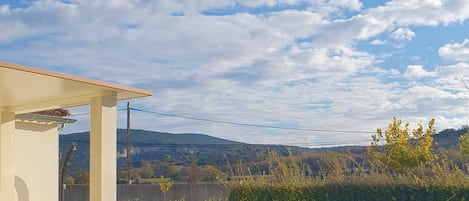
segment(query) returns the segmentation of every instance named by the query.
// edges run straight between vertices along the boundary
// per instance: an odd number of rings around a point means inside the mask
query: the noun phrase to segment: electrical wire
[[[291,130],[298,131],[322,132],[335,133],[364,133],[371,134],[376,132],[363,131],[345,130],[319,129],[303,128],[286,127],[254,124],[243,123],[211,119],[195,117],[186,116],[167,113],[151,111],[135,108],[130,108],[130,110],[146,113],[158,115],[192,120],[223,124],[227,124],[231,125],[253,127],[273,129]],[[355,139],[353,140],[340,140],[322,141],[311,143],[282,143],[282,145],[291,146],[313,146],[336,145],[345,145],[367,141],[364,139]],[[192,146],[198,145],[221,146],[228,146],[237,145],[242,146],[242,143],[238,144],[167,144],[141,143],[140,145],[164,147],[169,147]],[[90,115],[90,111],[86,113],[81,113],[70,115],[71,117],[76,116]],[[121,109],[117,109],[117,111],[123,111],[128,109],[122,107]],[[275,145],[273,144],[257,144],[260,145]],[[256,143],[252,145],[257,145]]]
[[[353,141],[348,141],[342,140],[336,141],[332,140],[330,141],[324,141],[312,143],[293,143],[271,144],[260,144],[238,143],[175,143],[167,144],[147,142],[132,143],[132,146],[157,148],[161,147],[176,148],[185,148],[197,146],[201,146],[205,148],[215,148],[213,147],[220,148],[238,147],[253,146],[284,146],[307,147],[313,147],[335,145],[341,146],[352,145],[364,144]],[[62,142],[67,142],[84,143],[88,144],[90,140],[67,139],[63,139]],[[126,142],[122,142],[118,141],[116,144],[119,146],[126,146]],[[359,142],[364,142],[363,140]]]
[[[129,108],[132,110],[147,113],[159,115],[179,118],[186,119],[216,123],[225,124],[235,125],[239,126],[256,127],[264,128],[277,129],[289,130],[302,131],[323,132],[334,133],[365,133],[370,134],[376,132],[364,131],[343,130],[321,129],[301,128],[287,127],[273,126],[267,125],[253,124],[234,122],[218,120],[195,117],[192,117],[179,115],[166,113],[151,111],[134,108]]]

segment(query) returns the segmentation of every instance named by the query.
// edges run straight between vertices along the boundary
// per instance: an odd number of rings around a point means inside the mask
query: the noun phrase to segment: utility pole
[[[130,149],[130,104],[131,103],[127,102],[127,152],[126,156],[127,162],[127,180],[129,184],[132,184],[131,177],[131,166]]]

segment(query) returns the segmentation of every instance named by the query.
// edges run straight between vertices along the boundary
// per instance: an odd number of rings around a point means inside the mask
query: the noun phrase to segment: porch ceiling
[[[150,91],[129,87],[98,81],[75,76],[52,72],[0,61],[0,111],[7,111],[14,112],[18,114],[49,109],[71,107],[89,104],[92,97],[116,94],[118,100],[128,99],[149,96],[153,95]]]

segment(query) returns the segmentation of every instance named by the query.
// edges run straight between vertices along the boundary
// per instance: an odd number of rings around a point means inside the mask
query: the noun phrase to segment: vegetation
[[[405,124],[404,128],[401,129],[402,121],[395,118],[393,118],[393,122],[389,124],[388,129],[383,133],[381,129],[377,129],[377,134],[372,135],[372,140],[371,147],[368,149],[371,156],[375,161],[392,170],[406,170],[410,168],[414,168],[422,164],[424,164],[436,159],[436,155],[431,152],[433,139],[432,137],[435,133],[435,127],[434,129],[435,120],[433,119],[429,122],[428,127],[425,132],[421,123],[410,133],[409,123]],[[416,143],[415,140],[419,140]]]
[[[168,180],[165,179],[163,175],[160,176],[161,179],[159,183],[159,187],[162,192],[163,192],[164,200],[166,200],[166,194],[170,189],[172,187],[173,183],[170,179]]]
[[[265,161],[269,150],[275,151],[282,156],[289,156],[289,148],[293,154],[299,153],[312,150],[306,148],[275,145],[253,145],[236,142],[199,134],[173,134],[139,130],[131,130],[131,134],[132,170],[131,174],[134,181],[138,178],[146,178],[159,177],[160,174],[179,182],[183,182],[188,180],[189,169],[194,163],[202,169],[209,165],[215,167],[227,175],[231,174],[230,172],[233,167],[239,165],[240,161],[251,168],[256,169],[256,165],[261,164]],[[74,134],[60,135],[60,148],[61,152],[65,151],[71,143],[76,143],[77,149],[73,153],[68,170],[72,176],[76,177],[83,172],[89,172],[89,132],[83,132]],[[118,160],[118,167],[122,168],[123,173],[126,169],[126,160],[125,156],[126,148],[126,129],[117,129],[117,143],[119,155]],[[217,181],[216,174],[214,178],[209,178],[211,175],[205,174],[207,170],[201,170],[200,175],[201,176],[200,183],[206,180]],[[121,179],[127,179],[126,174],[120,174]],[[217,178],[222,180],[225,178]],[[221,176],[218,171],[218,176]]]
[[[460,152],[465,155],[468,155],[469,157],[469,130],[463,135],[462,135],[459,137],[460,141]]]
[[[419,125],[410,135],[408,123],[401,129],[402,121],[395,118],[383,135],[380,129],[376,135],[372,136],[373,143],[369,150],[369,157],[362,160],[353,159],[342,153],[320,162],[320,172],[313,171],[312,163],[304,163],[305,157],[292,156],[288,157],[280,157],[275,153],[271,153],[269,159],[269,172],[261,176],[247,175],[232,183],[232,191],[228,200],[267,200],[272,201],[281,200],[285,201],[308,200],[408,200],[469,200],[469,181],[465,176],[465,169],[452,161],[447,161],[449,152],[438,153],[444,160],[435,160],[437,153],[433,153],[432,146],[432,136],[434,132],[434,120],[430,121],[428,128],[423,133],[423,126]],[[466,136],[461,137],[461,152],[464,150]],[[380,146],[381,141],[385,141]]]
[[[408,172],[389,172],[372,166],[362,165],[352,167],[331,158],[326,163],[330,164],[329,168],[325,168],[317,174],[311,174],[311,168],[300,160],[295,160],[295,157],[279,157],[275,153],[271,153],[269,173],[261,176],[251,175],[246,175],[236,180],[231,183],[232,191],[228,199],[235,201],[264,200],[268,201],[325,200],[358,200],[362,201],[373,200],[462,200],[469,200],[469,184],[462,170],[453,164],[445,162],[433,162],[427,166],[419,166]]]
[[[395,118],[385,131],[379,130],[372,138],[374,144],[370,147],[346,147],[326,149],[312,149],[281,147],[267,148],[254,145],[226,143],[208,148],[200,140],[201,146],[179,144],[166,146],[154,143],[152,148],[145,142],[143,148],[135,149],[141,151],[147,148],[150,153],[163,152],[166,148],[178,151],[178,155],[161,155],[162,158],[145,160],[134,162],[131,174],[134,181],[159,185],[163,182],[186,183],[219,183],[232,189],[229,200],[344,200],[344,196],[349,200],[469,200],[469,183],[466,177],[467,171],[465,162],[469,156],[464,150],[467,149],[468,133],[467,127],[445,130],[435,135],[434,120],[430,121],[426,127],[421,124],[411,131],[409,124]],[[84,172],[74,177],[76,183],[86,177]],[[122,178],[126,178],[125,168],[119,173]]]

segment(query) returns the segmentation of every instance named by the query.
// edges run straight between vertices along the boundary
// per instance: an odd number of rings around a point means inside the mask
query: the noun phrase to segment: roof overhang
[[[64,74],[3,62],[0,61],[0,111],[7,111],[19,114],[51,109],[71,107],[85,105],[89,104],[92,97],[103,96],[116,96],[117,100],[129,99],[143,97],[153,95],[150,91],[124,86],[93,80],[70,75]]]

